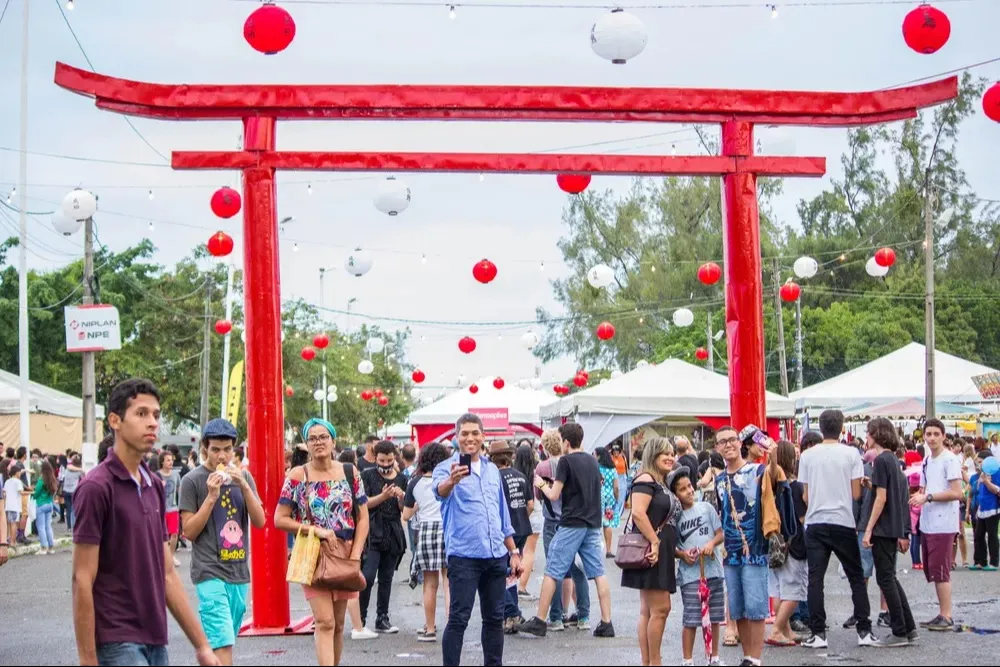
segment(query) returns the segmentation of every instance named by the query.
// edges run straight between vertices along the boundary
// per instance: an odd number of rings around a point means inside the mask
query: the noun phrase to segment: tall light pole
[[[935,281],[934,238],[934,212],[935,194],[928,184],[925,193],[924,210],[925,232],[924,248],[925,252],[925,367],[926,374],[925,381],[925,414],[927,419],[936,418],[935,356],[936,347],[935,334]]]
[[[221,417],[225,418],[227,413],[228,395],[228,386],[230,370],[231,338],[232,333],[231,331],[224,336],[223,345],[223,353],[222,376],[220,409]],[[232,308],[233,300],[232,293],[233,289],[235,268],[232,262],[229,262],[227,266],[227,287],[225,295],[225,319],[228,323],[232,321]]]
[[[83,440],[86,444],[96,444],[95,422],[96,418],[96,388],[95,365],[95,351],[84,351],[82,355]],[[94,301],[93,294],[94,268],[93,253],[93,217],[88,217],[84,224],[85,233],[84,242],[84,290],[82,300],[83,305],[93,305]]]
[[[22,45],[20,95],[19,183],[20,188],[19,209],[19,256],[18,265],[19,277],[18,288],[19,310],[19,368],[20,384],[19,411],[20,445],[30,448],[29,394],[30,388],[29,359],[29,337],[27,246],[28,239],[27,222],[28,199],[27,194],[28,89],[29,27],[29,2],[25,0],[22,4]]]

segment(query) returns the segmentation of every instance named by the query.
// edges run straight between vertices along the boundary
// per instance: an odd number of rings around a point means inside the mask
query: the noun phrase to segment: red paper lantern
[[[496,265],[488,259],[484,259],[474,265],[472,273],[475,279],[481,283],[486,284],[492,281],[496,278],[498,271]]]
[[[272,4],[265,4],[253,12],[247,19],[244,26],[244,36],[247,42],[256,50],[267,55],[272,55],[284,50],[293,41],[296,31],[295,23],[290,14],[285,10]]]
[[[557,395],[562,395],[562,385],[553,385],[553,392]]]
[[[218,217],[226,219],[231,218],[237,214],[241,208],[241,196],[237,191],[229,187],[222,187],[213,193],[210,203],[213,213]]]
[[[578,373],[574,378],[573,381],[576,386],[582,388],[588,384],[588,378],[583,375]]]
[[[884,247],[877,250],[874,256],[875,261],[879,266],[888,268],[894,264],[896,259],[896,253],[892,248]]]
[[[460,351],[466,354],[470,354],[475,350],[477,345],[475,340],[472,338],[467,336],[459,340],[458,346]]]
[[[587,174],[559,174],[557,177],[557,184],[561,190],[569,194],[579,194],[586,190],[591,181],[591,175]]]
[[[502,378],[498,377],[493,380],[493,386],[498,390],[504,389],[505,382]]]
[[[294,396],[294,389],[291,385],[287,385],[285,389],[285,393],[287,397],[291,397]]]
[[[388,406],[389,404],[389,399],[388,397],[383,395],[378,397],[378,404],[383,407]]]
[[[234,245],[234,239],[224,232],[220,231],[210,237],[207,243],[207,248],[210,254],[216,257],[223,257],[228,255],[233,251]]]
[[[318,349],[324,349],[329,346],[330,340],[329,336],[324,333],[321,333],[314,336],[313,341],[313,346]]]
[[[983,100],[983,109],[987,117],[996,122],[1000,123],[1000,83],[996,83],[986,91]]]
[[[372,400],[374,397],[374,393],[370,390],[365,389],[361,392],[360,396],[365,402]]]
[[[579,375],[589,381],[589,373],[586,369],[582,369],[577,371],[577,375]]]
[[[301,357],[306,361],[312,361],[316,356],[316,351],[313,347],[307,346],[301,350]]]
[[[916,52],[923,54],[933,54],[945,45],[950,37],[951,29],[950,21],[945,13],[924,2],[918,7],[908,13],[904,19],[902,26],[903,37],[907,45]]]
[[[722,273],[721,269],[718,264],[712,262],[708,262],[701,265],[698,270],[698,277],[699,281],[706,285],[713,285],[718,282],[721,277]]]
[[[217,334],[222,335],[227,335],[231,331],[233,326],[231,322],[227,320],[218,320],[215,324],[215,330]]]
[[[794,302],[799,298],[801,291],[800,286],[793,282],[788,282],[780,287],[780,296],[783,301],[788,302]]]
[[[700,347],[696,349],[695,355],[698,360],[703,361],[707,360],[709,356],[708,350],[704,347]]]
[[[472,384],[469,388],[469,392],[473,394],[474,394],[478,393],[479,389],[477,385],[476,384]]]
[[[616,331],[615,327],[609,322],[603,322],[597,326],[596,335],[600,340],[605,341],[612,339],[615,335]]]
[[[419,369],[415,369],[412,374],[412,378],[415,383],[419,384],[423,382],[426,378],[425,373]]]

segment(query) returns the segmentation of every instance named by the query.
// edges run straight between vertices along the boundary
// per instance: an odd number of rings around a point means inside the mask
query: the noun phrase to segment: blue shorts
[[[589,581],[604,576],[604,544],[602,528],[579,528],[559,527],[549,547],[549,557],[546,563],[545,575],[560,582],[567,577],[577,554],[580,555],[585,576]]]
[[[873,576],[874,568],[874,562],[872,549],[863,547],[864,532],[858,532],[858,543],[861,556],[861,561],[863,569],[863,575],[865,579],[869,579]]]
[[[769,571],[766,565],[749,565],[735,566],[726,564],[724,569],[729,605],[730,618],[734,621],[742,620],[757,621],[765,621],[769,616]]]
[[[199,612],[202,626],[213,650],[233,646],[245,613],[249,584],[230,584],[218,579],[210,579],[196,585],[199,602]]]

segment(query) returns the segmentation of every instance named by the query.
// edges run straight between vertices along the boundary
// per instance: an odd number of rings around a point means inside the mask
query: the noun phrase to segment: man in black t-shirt
[[[906,595],[896,576],[896,554],[908,552],[911,529],[908,498],[908,484],[899,466],[894,452],[899,442],[892,422],[884,418],[875,418],[868,423],[868,444],[875,447],[877,455],[873,465],[872,484],[875,496],[863,540],[864,546],[872,549],[877,581],[888,607],[892,635],[882,639],[877,645],[881,647],[896,647],[909,645],[918,635]]]
[[[566,423],[559,428],[567,454],[560,459],[557,467],[555,483],[551,485],[536,476],[535,485],[550,501],[562,500],[562,512],[559,527],[550,546],[544,579],[536,617],[517,627],[518,631],[541,637],[546,635],[547,627],[545,620],[558,583],[565,579],[577,554],[581,556],[585,577],[595,581],[600,603],[601,621],[593,633],[595,637],[615,637],[611,617],[610,587],[604,572],[604,550],[601,497],[602,476],[596,458],[582,450],[584,431],[578,423]]]
[[[532,534],[530,519],[534,501],[528,481],[521,472],[511,467],[515,450],[505,441],[495,441],[490,444],[489,450],[490,460],[499,470],[504,496],[509,510],[515,545],[523,556],[523,549],[528,537]],[[516,580],[511,582],[509,578],[505,595],[504,634],[515,634],[517,625],[524,622],[519,606]]]

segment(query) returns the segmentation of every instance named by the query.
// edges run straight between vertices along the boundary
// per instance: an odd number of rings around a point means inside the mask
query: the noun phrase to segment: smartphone
[[[460,454],[459,465],[466,467],[471,474],[471,470],[472,458],[471,454]]]

